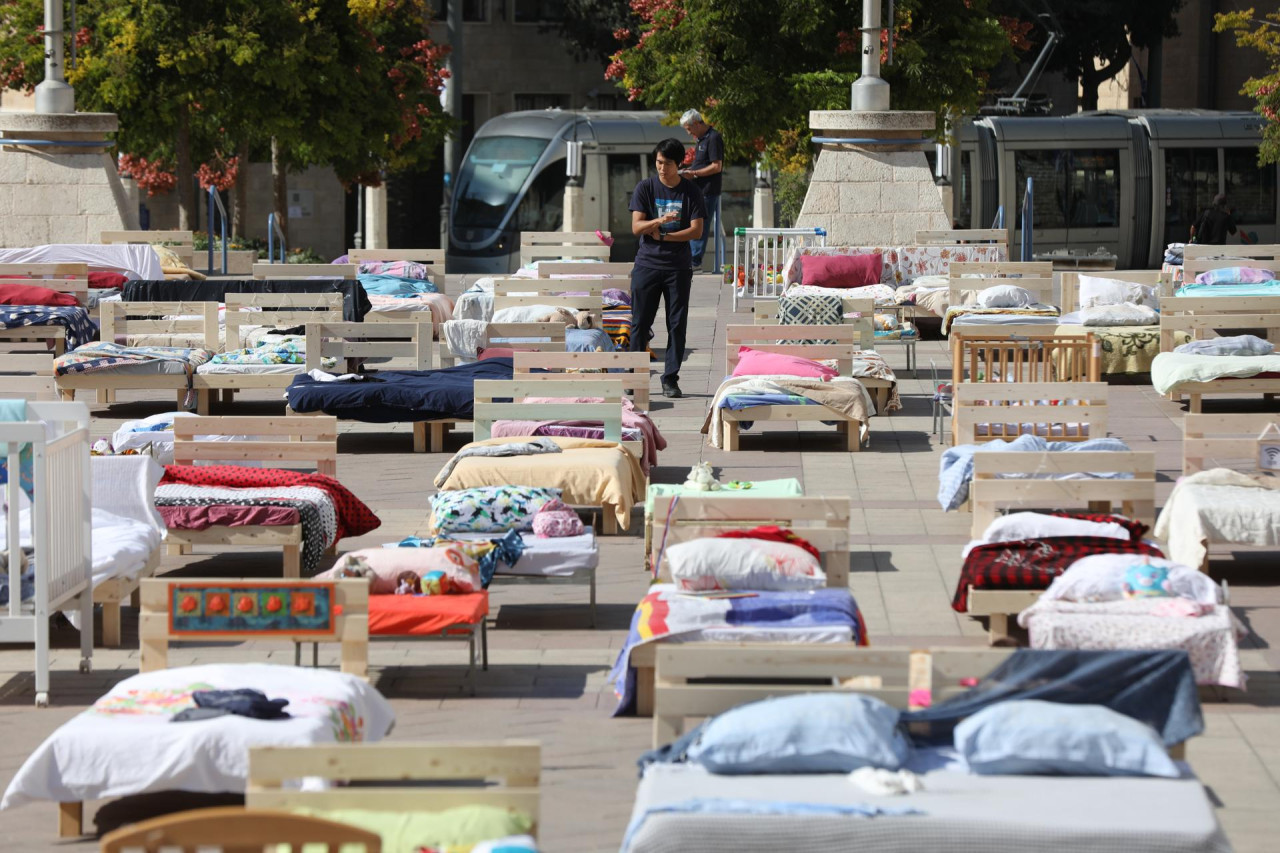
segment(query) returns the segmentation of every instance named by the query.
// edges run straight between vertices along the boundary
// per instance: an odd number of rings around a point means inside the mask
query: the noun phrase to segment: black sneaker
[[[665,397],[674,399],[683,397],[683,393],[676,382],[662,382],[662,388],[663,394]]]

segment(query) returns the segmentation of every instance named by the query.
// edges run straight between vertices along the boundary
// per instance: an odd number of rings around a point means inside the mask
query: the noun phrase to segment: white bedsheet
[[[8,264],[61,263],[87,263],[90,271],[120,272],[131,280],[164,280],[164,274],[158,256],[150,245],[138,244],[100,245],[94,244],[55,244],[21,248],[0,249],[0,263]]]
[[[1269,546],[1280,545],[1280,480],[1271,488],[1241,473],[1219,468],[1193,474],[1178,482],[1158,517],[1153,535],[1168,543],[1167,554],[1168,558],[1192,567],[1201,566],[1207,554],[1208,546],[1214,544]]]
[[[146,565],[153,551],[161,545],[163,533],[150,524],[116,515],[104,509],[96,507],[92,511],[92,583],[94,587],[109,579],[117,577],[132,578]],[[31,547],[31,521],[29,508],[19,513],[20,539],[23,547]],[[0,550],[7,548],[7,524],[5,513],[0,513]]]
[[[363,679],[330,671],[250,663],[182,667],[137,675],[120,682],[92,706],[54,731],[25,761],[6,791],[0,808],[10,808],[35,800],[80,801],[166,790],[180,790],[210,793],[244,791],[250,746],[285,746],[383,739],[396,719],[389,703]],[[271,698],[288,698],[291,719],[263,721],[234,716],[189,723],[172,723],[172,715],[192,705],[190,694],[195,689],[257,688]]]
[[[196,371],[197,375],[302,375],[305,371],[305,364],[252,364],[220,363],[208,362],[197,367]]]
[[[1280,355],[1242,356],[1221,356],[1201,355],[1171,352],[1163,352],[1154,357],[1151,367],[1152,384],[1158,394],[1166,394],[1180,384],[1188,382],[1204,382],[1226,378],[1248,378],[1263,373],[1280,373]]]
[[[599,551],[593,531],[589,530],[578,536],[541,538],[529,531],[521,534],[525,549],[514,567],[499,566],[497,575],[559,577],[570,576],[579,571],[590,571],[597,568],[599,560]],[[474,540],[487,540],[496,538],[501,534],[462,533],[450,534],[451,538]]]

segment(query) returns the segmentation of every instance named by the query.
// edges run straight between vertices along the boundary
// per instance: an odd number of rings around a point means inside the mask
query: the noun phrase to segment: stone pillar
[[[117,115],[105,113],[78,113],[46,114],[0,110],[0,138],[35,143],[30,145],[10,144],[0,145],[0,246],[23,247],[54,243],[98,243],[103,230],[133,230],[138,228],[137,204],[131,201],[118,174],[114,160],[106,151],[111,144],[106,136],[118,129]]]
[[[947,229],[951,226],[919,140],[936,127],[933,112],[882,111],[811,111],[809,124],[815,138],[852,140],[848,142],[822,142],[797,227],[823,227],[827,232],[827,245],[909,245],[915,242],[915,231]],[[860,143],[855,140],[876,140],[878,144]],[[898,138],[903,144],[892,144]]]
[[[366,187],[364,208],[365,216],[363,235],[364,248],[375,249],[388,248],[387,191],[385,179],[380,185]]]
[[[563,198],[563,224],[562,231],[567,232],[580,232],[588,230],[585,216],[584,189],[580,180],[570,179],[566,185]]]

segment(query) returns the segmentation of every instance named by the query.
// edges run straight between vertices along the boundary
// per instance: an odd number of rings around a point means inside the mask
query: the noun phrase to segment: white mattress
[[[120,682],[90,708],[59,727],[31,754],[10,783],[0,808],[8,808],[37,800],[82,801],[165,790],[180,790],[208,793],[244,791],[250,747],[305,745],[355,740],[374,741],[382,739],[395,721],[390,704],[362,678],[324,670],[249,663],[181,667],[137,675]],[[192,723],[171,723],[172,714],[192,705],[189,695],[193,689],[229,689],[256,688],[272,698],[288,698],[291,719],[263,721],[233,715]]]
[[[514,567],[500,566],[497,575],[508,575],[558,577],[570,576],[581,571],[592,571],[598,566],[599,552],[593,531],[589,530],[578,536],[541,538],[530,532],[521,533],[525,549]],[[468,534],[450,534],[451,538],[480,540],[495,539],[499,534]]]
[[[300,375],[305,372],[305,365],[299,364],[251,364],[217,363],[210,362],[198,366],[196,372],[200,375]]]
[[[149,524],[116,515],[104,509],[94,507],[92,511],[92,584],[95,588],[104,581],[117,577],[132,578],[145,566],[154,550],[161,545],[162,533]],[[23,547],[31,547],[31,530],[30,509],[24,509],[19,513],[20,539]],[[4,512],[0,512],[0,550],[7,548],[7,523]]]

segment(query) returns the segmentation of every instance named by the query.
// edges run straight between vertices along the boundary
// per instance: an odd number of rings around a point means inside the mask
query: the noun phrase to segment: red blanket
[[[372,510],[334,478],[319,474],[309,474],[288,470],[234,466],[190,466],[168,465],[160,484],[183,484],[201,486],[236,488],[260,488],[306,486],[320,489],[327,493],[334,504],[337,516],[337,539],[365,534],[379,527],[381,523]]]

